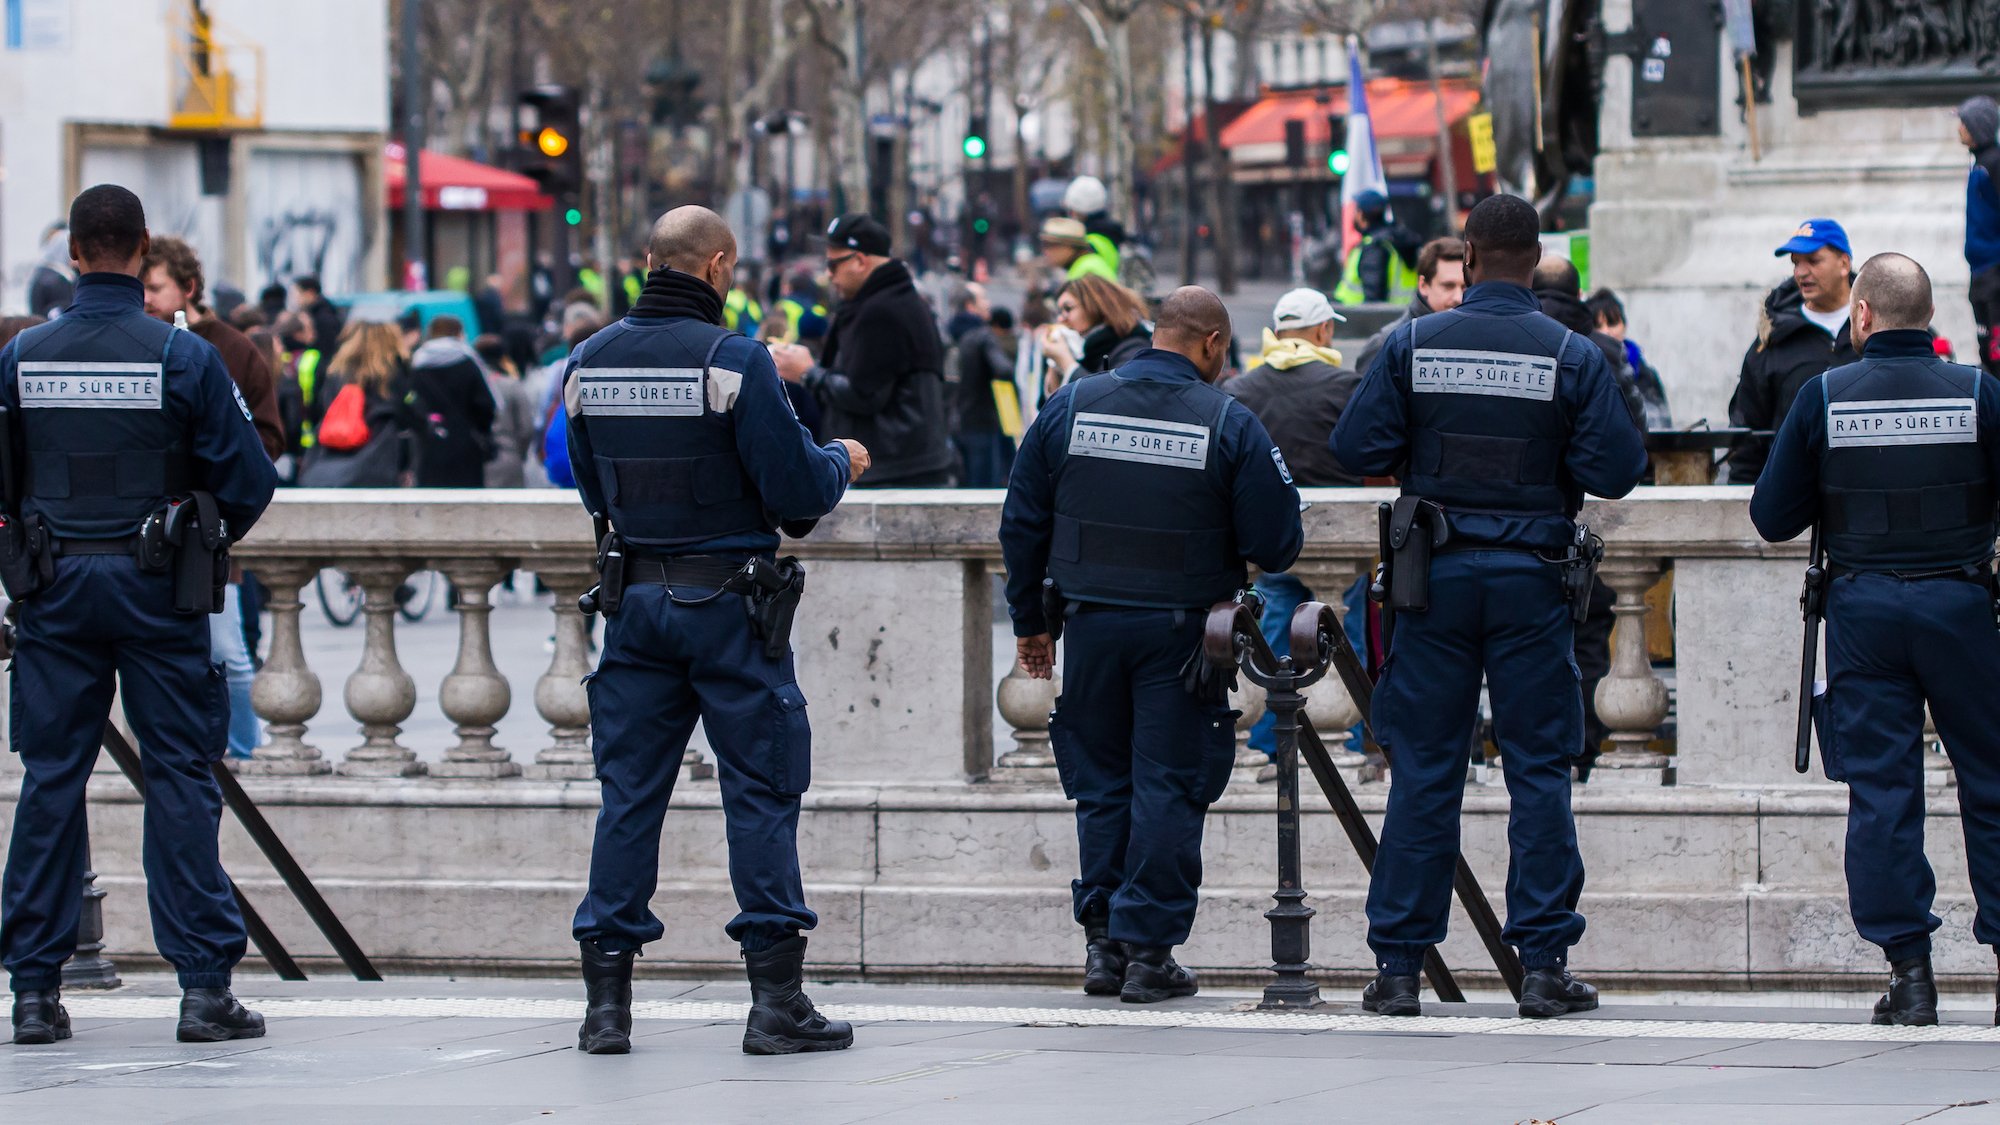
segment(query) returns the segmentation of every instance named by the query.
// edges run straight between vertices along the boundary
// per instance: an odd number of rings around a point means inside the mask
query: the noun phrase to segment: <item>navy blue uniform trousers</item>
[[[171,576],[142,574],[131,559],[118,556],[82,556],[57,560],[55,584],[21,607],[11,686],[11,743],[25,771],[0,892],[0,954],[16,991],[57,987],[61,966],[75,952],[88,831],[84,789],[96,762],[113,699],[114,674],[123,688],[123,706],[137,737],[145,780],[143,864],[157,950],[177,971],[182,988],[227,987],[246,946],[246,930],[217,853],[221,797],[209,766],[225,752],[228,711],[226,678],[211,662],[207,618],[174,614]]]
[[[1432,562],[1430,610],[1397,615],[1389,660],[1372,702],[1376,734],[1392,755],[1392,777],[1384,826],[1367,902],[1368,940],[1383,973],[1416,975],[1425,951],[1446,938],[1468,757],[1484,669],[1511,805],[1504,937],[1529,969],[1559,966],[1585,929],[1577,907],[1584,876],[1571,810],[1571,764],[1581,747],[1583,714],[1571,623],[1558,568],[1521,551],[1470,549],[1438,555]]]
[[[587,682],[592,718],[594,759],[603,797],[592,852],[588,890],[574,917],[573,934],[609,952],[637,950],[662,936],[665,928],[649,907],[658,881],[663,819],[696,720],[703,721],[715,758],[725,817],[730,876],[740,911],[725,927],[730,938],[758,952],[816,925],[816,916],[805,904],[795,839],[801,799],[810,781],[810,731],[790,652],[774,661],[754,637],[743,597],[729,593],[700,606],[674,605],[663,585],[628,586],[618,613],[608,616],[602,660]],[[706,597],[711,591],[676,586],[682,599]]]
[[[1206,616],[1201,612],[1086,606],[1067,618],[1063,640],[1063,691],[1050,721],[1051,744],[1066,795],[1075,800],[1081,872],[1072,889],[1076,919],[1108,915],[1109,938],[1144,946],[1175,946],[1186,941],[1196,913],[1201,875],[1201,840],[1207,808],[1225,788],[1234,762],[1234,713],[1224,705],[1204,705],[1184,689],[1182,672],[1200,645]]]
[[[1940,920],[1931,910],[1937,884],[1924,853],[1923,707],[1926,700],[1955,769],[1971,886],[1978,906],[1973,934],[1980,943],[2000,946],[2000,698],[1991,680],[2000,663],[2000,641],[1984,586],[1951,579],[1908,581],[1881,574],[1848,574],[1831,581],[1825,632],[1832,750],[1845,765],[1851,798],[1845,856],[1851,913],[1860,936],[1881,947],[1891,962],[1927,953]]]

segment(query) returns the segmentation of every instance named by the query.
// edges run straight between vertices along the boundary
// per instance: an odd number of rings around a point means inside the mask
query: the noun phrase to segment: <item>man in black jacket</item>
[[[889,256],[890,238],[887,228],[866,214],[853,213],[840,217],[828,230],[827,269],[832,288],[842,297],[817,366],[804,348],[782,344],[771,351],[781,377],[806,385],[825,407],[823,424],[829,432],[851,433],[871,451],[874,466],[857,487],[952,487],[956,481],[957,454],[950,441],[943,380],[944,350],[935,319],[907,266]]]
[[[1831,219],[1815,218],[1804,223],[1775,254],[1792,259],[1793,277],[1769,293],[1760,312],[1758,338],[1746,354],[1729,409],[1731,426],[1758,431],[1736,443],[1728,457],[1728,484],[1754,484],[1761,473],[1772,445],[1772,433],[1787,415],[1802,386],[1827,369],[1859,361],[1849,337],[1848,319],[1853,275],[1850,243],[1842,227]]]
[[[974,488],[1002,488],[1007,485],[1015,448],[1002,424],[998,396],[1015,396],[1011,333],[1013,319],[1006,309],[991,310],[984,287],[970,282],[953,294],[957,311],[947,325],[956,357],[953,393],[953,437],[963,461],[963,485]],[[1010,341],[1003,345],[1001,335],[1005,331]]]

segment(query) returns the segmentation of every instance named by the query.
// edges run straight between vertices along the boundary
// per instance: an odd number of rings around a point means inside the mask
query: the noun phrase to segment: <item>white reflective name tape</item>
[[[1173,467],[1201,469],[1206,467],[1210,430],[1204,426],[1143,418],[1096,414],[1078,414],[1074,421],[1068,451],[1072,455],[1104,458]]]
[[[576,372],[576,393],[580,412],[585,415],[650,416],[701,416],[704,410],[703,371],[699,368],[584,368]]]
[[[22,361],[17,366],[17,388],[23,408],[162,410],[163,372],[161,363],[117,363],[78,361]]]
[[[1860,447],[1960,443],[1974,443],[1978,441],[1976,400],[1969,398],[1842,401],[1829,403],[1827,419],[1829,445],[1833,447]]]
[[[1414,393],[1459,393],[1551,401],[1555,394],[1558,361],[1551,357],[1516,353],[1420,349],[1414,353],[1412,368],[1412,389]]]

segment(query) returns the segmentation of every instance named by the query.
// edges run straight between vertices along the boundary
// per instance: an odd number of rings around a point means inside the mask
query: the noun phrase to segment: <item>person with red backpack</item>
[[[316,431],[316,444],[307,451],[298,483],[305,487],[397,487],[413,483],[413,458],[410,437],[417,423],[407,403],[406,376],[398,327],[384,322],[355,325],[328,366],[323,390],[328,404]]]

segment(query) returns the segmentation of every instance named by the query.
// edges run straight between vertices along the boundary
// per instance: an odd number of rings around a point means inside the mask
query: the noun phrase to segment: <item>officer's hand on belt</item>
[[[1051,679],[1054,666],[1055,646],[1051,636],[1045,633],[1037,636],[1017,638],[1017,657],[1023,671],[1033,679]]]
[[[805,374],[812,367],[812,353],[801,345],[779,343],[771,346],[770,351],[775,367],[781,379],[796,383],[802,382]]]
[[[847,449],[850,461],[850,484],[856,481],[872,466],[872,460],[868,451],[860,442],[850,439],[837,439],[838,443]]]

